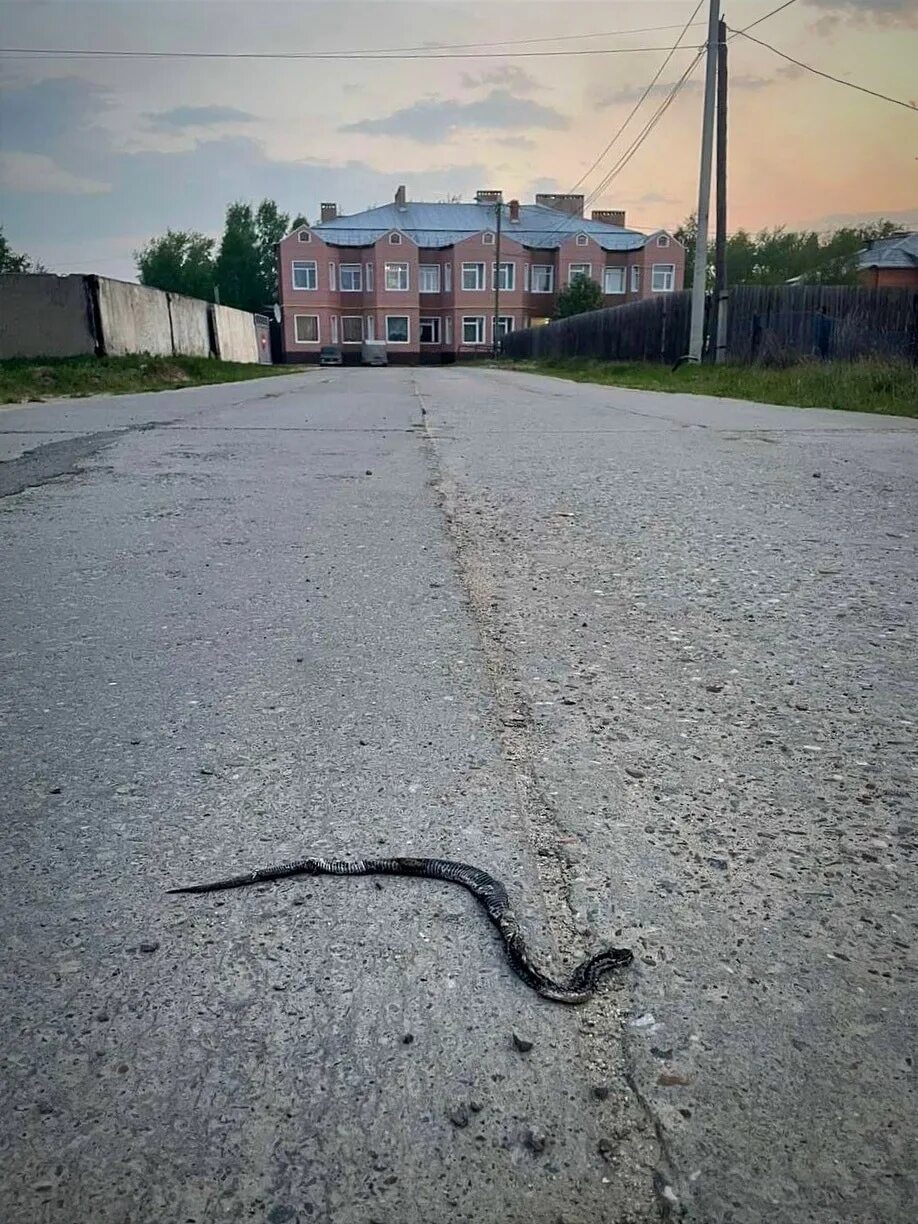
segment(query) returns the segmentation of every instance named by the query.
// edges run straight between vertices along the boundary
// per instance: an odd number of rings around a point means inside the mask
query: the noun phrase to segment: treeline
[[[249,203],[235,202],[227,207],[223,234],[219,242],[199,232],[167,230],[164,235],[152,239],[134,256],[141,283],[158,289],[213,301],[252,312],[265,312],[278,300],[276,245],[291,229],[309,223],[302,214],[292,218],[279,210],[275,201],[265,198],[254,209]]]

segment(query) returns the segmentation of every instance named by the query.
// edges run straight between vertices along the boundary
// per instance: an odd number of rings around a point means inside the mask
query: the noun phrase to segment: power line
[[[535,51],[487,52],[436,51],[388,52],[223,52],[197,51],[157,51],[37,48],[0,48],[0,55],[9,57],[44,58],[158,59],[221,60],[358,61],[469,59],[504,59],[591,56],[655,52],[669,50],[666,46],[644,46],[640,47],[625,47],[583,48]]]
[[[779,6],[750,23],[741,30],[734,31],[734,34],[742,34],[774,16],[778,13],[789,7],[797,1],[795,0],[786,0]]]
[[[918,106],[910,102],[887,95],[825,72],[799,60],[781,51],[777,48],[739,29],[731,32],[741,35],[748,40],[771,51],[785,60],[813,74],[879,99],[887,101],[912,111],[918,111]]]

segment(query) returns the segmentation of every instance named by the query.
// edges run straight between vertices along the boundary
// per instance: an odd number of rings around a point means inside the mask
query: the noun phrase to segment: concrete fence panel
[[[206,301],[169,293],[168,302],[171,317],[173,350],[176,355],[193,356],[209,356],[211,352],[210,331],[208,318],[209,308]]]
[[[95,277],[99,315],[105,354],[111,356],[141,353],[172,356],[173,351],[172,331],[168,295],[158,290],[136,284]]]
[[[95,351],[91,306],[82,275],[74,275],[61,277],[49,274],[2,274],[0,278],[0,359],[92,355]]]
[[[217,352],[220,359],[245,363],[259,363],[259,349],[253,315],[237,309],[215,304],[213,308]]]

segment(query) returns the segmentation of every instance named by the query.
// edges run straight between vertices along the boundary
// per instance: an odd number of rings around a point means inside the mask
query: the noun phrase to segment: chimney
[[[509,202],[509,221],[512,223],[518,223],[520,218],[520,205],[518,200],[514,199]]]
[[[591,213],[591,220],[603,223],[613,226],[623,228],[625,227],[625,210],[593,209]]]
[[[502,199],[502,191],[498,190],[478,190],[476,193],[476,202],[480,204],[498,204]]]
[[[405,185],[399,185],[395,194],[394,201],[396,206],[401,209],[406,207],[406,189]]]
[[[321,212],[321,223],[333,220],[338,216],[337,204],[333,202],[322,202],[320,206]]]
[[[539,205],[568,214],[569,216],[582,218],[584,207],[584,194],[571,194],[537,193],[535,203]]]

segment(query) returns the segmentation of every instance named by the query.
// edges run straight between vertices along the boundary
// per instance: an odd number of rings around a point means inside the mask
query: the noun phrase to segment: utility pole
[[[715,189],[715,275],[712,323],[712,348],[714,362],[721,363],[725,358],[727,299],[727,146],[728,124],[728,55],[726,22],[721,18],[718,29],[717,90],[716,126],[717,130]]]
[[[704,344],[705,300],[707,265],[707,253],[713,149],[720,0],[710,0],[710,4],[706,53],[706,67],[697,217],[696,247],[692,288],[689,357],[690,362],[701,362]]]
[[[499,361],[500,353],[500,338],[498,334],[499,323],[501,254],[502,212],[502,191],[497,193],[496,208],[496,232],[494,282],[494,312],[492,338],[494,359]]]

